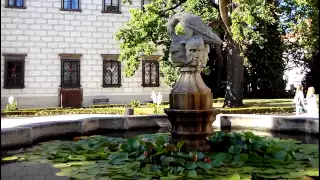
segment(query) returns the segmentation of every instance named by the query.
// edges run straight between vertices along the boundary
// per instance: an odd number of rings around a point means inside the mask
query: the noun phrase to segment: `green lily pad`
[[[58,172],[57,171],[56,176],[70,176],[71,173],[66,171],[60,171],[62,172]]]
[[[197,168],[197,164],[195,163],[189,163],[185,165],[185,168],[189,170],[191,170]]]
[[[303,171],[300,171],[296,172],[290,172],[289,174],[285,175],[281,175],[282,178],[300,178],[304,176],[304,172]]]
[[[213,166],[209,163],[207,163],[199,161],[197,164],[200,168],[207,169],[211,169],[212,167]]]
[[[111,180],[113,179],[108,176],[103,176],[105,177],[101,177],[97,180]]]
[[[319,176],[319,169],[308,169],[304,171],[304,174],[308,176],[317,176],[315,177]]]
[[[169,166],[169,165],[174,159],[175,158],[171,157],[162,156],[161,159],[161,164],[165,166]]]
[[[227,177],[226,176],[226,180],[240,180],[241,179],[240,175],[236,173],[236,174],[231,175]]]
[[[54,164],[53,167],[56,168],[64,168],[69,167],[72,165],[65,163],[61,163],[57,164]]]
[[[197,174],[195,170],[188,170],[186,174],[186,177],[189,178],[197,178]]]
[[[82,180],[91,178],[95,177],[95,175],[91,175],[84,173],[79,173],[71,175],[72,178],[74,178]]]
[[[1,160],[5,161],[12,161],[17,160],[20,158],[17,156],[13,156],[9,157],[6,157]]]

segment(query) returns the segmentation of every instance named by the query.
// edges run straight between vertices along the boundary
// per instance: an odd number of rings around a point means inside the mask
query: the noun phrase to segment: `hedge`
[[[56,109],[52,110],[52,109],[47,110],[43,110],[23,111],[5,111],[1,112],[1,116],[39,116],[56,115],[75,114],[124,114],[124,108],[84,108],[74,109],[68,108],[70,109],[65,109],[59,108],[61,109]]]
[[[286,113],[290,113],[294,112],[295,109],[294,106],[282,106],[280,107],[263,107],[245,108],[235,108],[223,109],[219,109],[221,114],[277,114]]]
[[[33,108],[35,109],[31,109],[25,110],[27,109],[16,111],[3,111],[1,112],[1,116],[38,116],[53,115],[76,114],[124,114],[124,108],[80,108],[76,109],[66,108],[46,109],[40,108],[42,109],[37,109]],[[284,106],[280,107],[265,107],[243,108],[237,108],[221,109],[217,109],[221,112],[218,113],[225,114],[273,114],[290,113],[294,112],[294,107],[292,106]],[[137,114],[152,114],[153,109],[151,108],[138,108],[136,112],[140,112]],[[143,113],[138,109],[144,109]]]
[[[125,104],[103,104],[99,105],[90,105],[89,108],[115,108],[113,107],[123,108],[127,105]]]
[[[100,105],[90,105],[89,108],[112,108],[116,107],[123,108],[128,104],[102,104]],[[140,105],[140,107],[153,107],[149,104],[152,104],[152,101],[145,101],[147,102],[143,104],[142,102]],[[169,103],[169,101],[164,101],[163,100],[162,105],[168,105]]]

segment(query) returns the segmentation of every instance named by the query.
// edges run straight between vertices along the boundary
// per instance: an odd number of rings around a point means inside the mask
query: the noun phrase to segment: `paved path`
[[[123,115],[100,114],[75,114],[73,115],[59,115],[51,116],[31,117],[15,117],[5,118],[1,118],[1,129],[17,127],[18,126],[36,123],[46,122],[65,121],[74,121],[87,118],[98,117],[118,117]]]

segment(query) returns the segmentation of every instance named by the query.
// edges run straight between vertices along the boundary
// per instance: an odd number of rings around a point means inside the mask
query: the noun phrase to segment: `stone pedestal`
[[[183,68],[179,79],[175,86],[172,90],[170,96],[170,108],[164,110],[167,115],[172,126],[171,135],[172,133],[171,143],[177,143],[183,139],[186,143],[182,150],[185,151],[210,151],[210,146],[207,140],[207,137],[212,135],[213,131],[212,124],[218,112],[219,111],[212,108],[212,101],[213,97],[211,91],[204,83],[200,75],[200,70],[196,68]]]

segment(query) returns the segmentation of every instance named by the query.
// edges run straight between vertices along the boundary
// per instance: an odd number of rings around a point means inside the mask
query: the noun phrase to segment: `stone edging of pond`
[[[59,121],[53,121],[47,122],[35,123],[9,128],[1,129],[1,148],[9,148],[13,147],[30,145],[39,140],[40,139],[71,134],[76,134],[83,135],[100,130],[127,130],[143,128],[150,128],[171,127],[170,123],[167,119],[167,115],[140,115],[136,116],[127,116],[105,117],[92,117],[82,118],[75,120],[69,120],[67,119]]]
[[[242,128],[248,129],[252,129],[256,130],[265,131],[297,132],[301,132],[311,134],[319,134],[319,118],[314,117],[292,116],[284,116],[266,115],[244,114],[219,114],[216,116],[216,120],[213,124],[213,128],[224,128],[222,129],[231,128],[243,129]]]
[[[1,129],[1,148],[7,148],[19,146],[31,145],[38,140],[47,137],[52,137],[70,134],[76,134],[83,135],[100,130],[128,130],[142,128],[151,128],[170,127],[171,125],[166,115],[135,115],[131,116],[99,117],[87,117],[74,120],[64,119],[66,120],[45,122],[23,125],[11,128],[7,128]],[[270,131],[290,131],[303,132],[311,134],[319,134],[319,118],[312,118],[293,116],[256,115],[248,114],[217,114],[216,120],[213,124],[213,128],[217,129],[224,128],[240,128]]]

